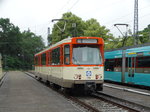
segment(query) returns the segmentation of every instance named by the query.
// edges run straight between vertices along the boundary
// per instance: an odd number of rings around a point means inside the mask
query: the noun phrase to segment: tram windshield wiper
[[[74,57],[73,56],[73,60],[76,64],[80,65],[79,61]]]

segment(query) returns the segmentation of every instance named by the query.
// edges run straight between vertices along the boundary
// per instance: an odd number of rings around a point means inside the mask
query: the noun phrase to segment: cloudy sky
[[[100,23],[100,24],[105,26],[109,29],[110,29],[111,33],[115,35],[120,35],[119,31],[113,26],[116,23],[125,23],[129,24],[129,28],[133,31],[133,20],[134,14],[133,16],[134,8],[134,0],[0,0],[0,18],[10,18],[11,22],[15,25],[20,27],[21,31],[26,30],[30,27],[30,30],[38,35],[42,35],[42,36],[46,43],[47,33],[47,27],[51,27],[54,25],[51,21],[52,19],[57,18],[61,18],[62,14],[66,12],[71,12],[85,20],[92,18],[93,18],[97,19]],[[147,26],[150,22],[150,0],[139,0],[139,30],[141,30]],[[120,29],[124,32],[126,30],[123,28]]]

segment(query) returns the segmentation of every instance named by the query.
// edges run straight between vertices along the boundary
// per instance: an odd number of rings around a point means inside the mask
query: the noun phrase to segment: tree
[[[21,51],[19,55],[23,63],[23,67],[27,67],[31,68],[34,63],[34,54],[40,51],[45,47],[44,44],[43,40],[41,36],[36,36],[32,31],[31,33],[29,29],[28,31],[26,31],[22,32],[21,36],[22,38],[22,42]]]
[[[104,40],[113,39],[113,38],[112,34],[108,33],[111,32],[107,29],[106,28],[105,26],[101,26],[97,20],[93,18],[88,20],[85,22],[86,27],[84,31],[84,36],[98,37],[102,37]]]
[[[114,38],[112,34],[110,33],[108,32],[110,32],[105,26],[101,26],[97,20],[92,18],[93,19],[90,19],[86,21],[84,21],[79,17],[75,15],[70,12],[66,12],[68,13],[63,14],[62,19],[68,20],[67,21],[67,23],[65,31],[62,34],[59,30],[57,26],[57,25],[61,28],[63,28],[64,24],[64,22],[62,21],[57,22],[54,26],[52,30],[52,34],[49,35],[48,38],[49,43],[51,39],[52,43],[53,44],[63,39],[68,37],[69,36],[73,37],[76,36],[88,36],[97,37],[101,37],[105,40],[109,40],[107,39],[109,38],[113,39]]]
[[[142,44],[145,43],[150,42],[150,24],[145,28],[143,29],[145,30],[140,31],[139,34],[140,35],[139,39]]]
[[[1,18],[0,21],[0,26],[2,29],[2,31],[0,31],[0,41],[1,39],[0,44],[0,50],[3,55],[8,55],[12,56],[17,55],[20,50],[21,50],[19,46],[21,45],[21,34],[19,28],[19,27],[14,26],[12,23],[11,24],[9,19],[5,19]]]
[[[1,26],[0,35],[0,53],[2,53],[3,61],[4,65],[3,66],[7,67],[10,69],[16,69],[28,67],[31,68],[33,64],[34,56],[34,54],[40,51],[45,47],[41,36],[38,36],[28,30],[29,31],[20,32],[20,28],[12,24],[8,18],[4,19],[5,18],[0,18],[0,28]]]
[[[52,40],[52,42],[53,44],[63,39],[69,37],[67,36],[71,36],[71,37],[75,35],[76,36],[83,36],[84,34],[83,29],[85,29],[85,24],[83,20],[79,17],[78,17],[70,12],[66,12],[68,13],[63,14],[62,19],[65,19],[67,22],[67,24],[64,32],[62,34],[60,31],[57,26],[57,25],[61,28],[65,27],[64,26],[64,22],[62,21],[60,21],[55,24],[54,25],[53,29],[52,30],[52,34],[48,36],[48,40]],[[72,26],[74,22],[76,25],[75,29],[73,26],[72,28]]]

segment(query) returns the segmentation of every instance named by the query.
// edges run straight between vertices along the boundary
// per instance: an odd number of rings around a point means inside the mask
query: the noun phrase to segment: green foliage
[[[49,35],[48,39],[49,43],[51,39],[52,43],[53,44],[63,39],[68,37],[69,36],[83,36],[84,34],[83,29],[85,29],[85,24],[83,20],[79,17],[78,17],[70,12],[63,14],[62,20],[63,19],[67,20],[67,24],[64,32],[62,34],[59,29],[56,25],[57,24],[59,27],[63,29],[64,27],[64,21],[60,21],[56,23],[55,25],[54,23],[54,26],[52,30],[52,34],[50,35]],[[76,23],[76,28],[73,28],[72,25],[74,23]]]
[[[105,26],[101,26],[97,20],[92,18],[93,19],[86,20],[88,21],[84,21],[79,17],[78,17],[70,12],[66,12],[68,13],[63,14],[62,19],[68,20],[67,21],[67,23],[65,31],[62,34],[59,29],[56,25],[56,24],[61,28],[65,27],[64,26],[64,22],[62,21],[57,22],[54,26],[52,30],[52,34],[48,36],[48,40],[50,44],[50,41],[52,41],[52,45],[53,44],[63,39],[68,37],[69,36],[73,37],[76,36],[76,37],[79,36],[84,36],[97,37],[101,37],[105,40],[107,40],[109,38],[113,38],[113,35],[109,33],[109,31]],[[76,27],[73,27],[74,22],[76,25]]]
[[[0,31],[0,41],[1,39],[0,44],[0,52],[3,54],[5,54],[13,56],[17,55],[20,50],[21,50],[19,46],[20,46],[21,38],[21,34],[18,27],[15,26],[11,23],[10,23],[9,19],[5,19],[1,18],[0,21],[0,26],[2,29],[2,31]]]
[[[149,27],[144,28],[144,30],[137,32],[139,33],[139,37],[138,44],[143,44],[149,42],[150,42],[150,25],[147,26]],[[121,48],[122,47],[123,39],[119,38],[121,39],[117,38],[114,38],[113,41],[109,42],[109,45],[104,48],[109,49]],[[131,32],[125,42],[125,46],[133,46],[134,44],[134,38],[132,33]]]
[[[150,42],[150,24],[145,28],[143,29],[145,30],[140,31],[139,34],[139,36],[140,34],[139,39],[141,43],[145,43]]]
[[[0,18],[0,27],[2,28],[0,32],[0,53],[2,53],[3,59],[3,65],[5,68],[14,69],[21,69],[19,68],[26,69],[31,69],[33,64],[34,58],[34,54],[40,51],[45,47],[42,39],[41,36],[38,36],[28,30],[29,31],[20,32],[20,30],[16,25],[15,27],[12,23],[11,24],[9,19],[6,19]]]
[[[5,55],[4,57],[3,57],[5,61],[4,64],[5,62],[5,67],[3,67],[7,70],[13,70],[20,69],[23,64],[20,59],[16,56],[14,57]]]
[[[41,36],[37,36],[33,33],[29,31],[24,31],[21,35],[22,39],[22,43],[23,43],[21,47],[21,52],[19,53],[20,59],[21,57],[24,63],[24,68],[29,67],[30,65],[30,69],[34,63],[33,62],[34,54],[40,51],[45,47],[43,41],[42,42],[42,38]]]
[[[48,40],[49,44],[53,44],[63,39],[68,37],[69,36],[73,37],[76,33],[76,36],[80,36],[97,37],[102,37],[104,40],[106,44],[105,45],[105,49],[112,49],[119,48],[123,46],[123,44],[124,39],[119,37],[120,38],[115,38],[105,26],[101,26],[99,22],[96,19],[92,18],[86,21],[84,21],[79,17],[78,17],[70,12],[66,12],[68,13],[63,14],[62,19],[68,20],[67,21],[66,29],[62,34],[56,25],[55,23],[54,26],[52,30],[52,34],[51,34],[48,36]],[[145,30],[139,32],[139,42],[137,43],[142,44],[148,42],[150,42],[150,25],[148,25],[148,27],[144,29]],[[131,33],[125,41],[125,45],[124,46],[130,46],[134,45],[134,39]],[[64,24],[64,22],[60,21],[56,24],[62,28],[63,28]],[[74,23],[76,23],[76,28],[72,27],[73,22]]]
[[[114,49],[122,47],[122,38],[118,37],[120,38],[116,38],[110,39],[105,41],[105,50]]]
[[[107,30],[105,26],[101,26],[97,20],[92,18],[92,19],[86,21],[85,23],[86,27],[84,31],[84,36],[99,37],[101,37],[105,40],[109,39],[107,38],[112,38],[114,37],[110,34],[108,28]]]

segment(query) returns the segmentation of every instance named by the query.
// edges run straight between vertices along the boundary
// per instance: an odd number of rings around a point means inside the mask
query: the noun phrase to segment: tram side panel
[[[38,71],[39,67],[35,66],[35,74],[38,78],[39,76],[39,69]]]
[[[42,80],[47,81],[48,80],[49,70],[48,68],[50,68],[46,66],[42,66],[41,69],[41,75],[40,73]]]
[[[62,84],[62,67],[58,67],[56,66],[54,67],[50,67],[51,71],[50,70],[50,75],[48,75],[48,80],[51,82],[61,86]]]

